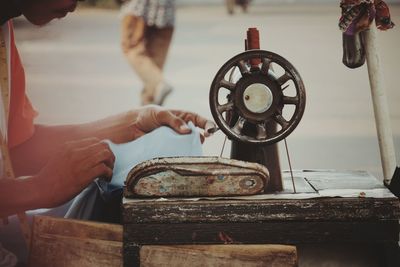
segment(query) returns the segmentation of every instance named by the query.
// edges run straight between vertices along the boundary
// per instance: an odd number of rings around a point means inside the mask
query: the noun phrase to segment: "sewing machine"
[[[398,250],[400,208],[398,199],[380,182],[366,172],[358,171],[339,172],[335,171],[306,170],[281,172],[276,143],[286,139],[299,123],[305,108],[305,88],[301,78],[294,66],[280,55],[259,49],[258,37],[254,29],[250,29],[246,41],[246,51],[228,60],[217,72],[210,89],[210,109],[219,128],[232,141],[231,158],[244,161],[260,163],[268,168],[270,179],[264,191],[256,195],[233,196],[228,197],[215,195],[201,198],[171,198],[160,201],[156,199],[123,198],[123,234],[124,266],[140,266],[139,253],[141,245],[212,244],[298,244],[311,243],[378,244],[386,249],[386,266],[396,266],[397,262],[392,262]]]

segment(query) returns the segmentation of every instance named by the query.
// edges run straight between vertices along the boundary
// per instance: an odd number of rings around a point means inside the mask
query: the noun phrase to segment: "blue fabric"
[[[163,126],[151,132],[132,142],[123,144],[115,144],[109,142],[111,149],[116,157],[113,177],[110,185],[123,186],[126,177],[130,170],[137,164],[147,160],[159,157],[192,156],[202,156],[202,150],[200,141],[199,132],[190,121],[189,126],[192,130],[192,134],[182,135],[175,132],[175,131],[168,127]]]

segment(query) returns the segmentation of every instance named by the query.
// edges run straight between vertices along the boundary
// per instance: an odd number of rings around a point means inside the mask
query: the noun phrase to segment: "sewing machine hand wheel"
[[[296,128],[302,117],[305,107],[305,88],[299,73],[286,59],[272,52],[261,50],[249,50],[234,57],[225,63],[217,73],[211,85],[210,92],[210,106],[213,117],[221,130],[229,137],[238,141],[267,145],[275,143],[286,137]],[[278,126],[276,131],[268,131],[267,123],[276,122]],[[254,132],[245,130],[250,127],[255,128]],[[237,72],[237,80],[234,79],[234,72]],[[289,115],[284,111],[290,107]],[[225,92],[226,98],[224,99],[223,92]]]

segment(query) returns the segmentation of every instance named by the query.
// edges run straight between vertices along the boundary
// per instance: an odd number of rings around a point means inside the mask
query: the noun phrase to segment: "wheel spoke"
[[[290,73],[286,72],[284,73],[286,74],[284,74],[280,77],[277,79],[278,84],[281,86],[287,82],[288,81],[292,79],[292,77]]]
[[[264,123],[260,123],[256,125],[257,127],[257,134],[256,139],[260,140],[261,139],[266,139],[267,137],[267,133],[266,128]]]
[[[263,58],[262,60],[261,73],[264,75],[268,75],[268,74],[270,67],[270,66],[272,62],[271,60],[267,58]]]
[[[233,102],[229,102],[227,103],[222,105],[218,105],[217,108],[218,111],[221,115],[224,112],[231,110],[232,110],[234,105],[233,106]]]
[[[286,128],[289,124],[289,123],[283,116],[279,114],[280,115],[275,116],[274,120],[280,125],[282,126],[282,129]]]
[[[244,126],[244,123],[247,121],[243,118],[241,117],[240,116],[232,129],[235,133],[240,135],[242,130]]]
[[[227,89],[231,91],[233,91],[235,89],[236,85],[236,84],[233,83],[224,79],[225,80],[220,81],[220,87],[222,87]]]
[[[249,69],[247,68],[246,63],[242,60],[240,60],[237,65],[242,75],[243,76],[249,73]]]
[[[283,104],[296,105],[298,105],[299,101],[299,98],[296,96],[292,97],[288,96],[283,96]]]

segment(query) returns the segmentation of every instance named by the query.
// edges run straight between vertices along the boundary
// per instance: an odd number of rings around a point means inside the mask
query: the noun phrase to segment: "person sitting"
[[[108,217],[101,208],[105,205],[98,205],[99,197],[117,188],[119,198],[126,171],[138,162],[157,156],[198,155],[201,151],[200,139],[208,136],[206,129],[213,126],[212,122],[193,112],[168,109],[153,105],[138,108],[100,120],[82,124],[53,126],[37,124],[33,121],[37,115],[26,94],[24,70],[16,46],[11,18],[22,14],[34,25],[43,25],[56,18],[61,18],[74,11],[77,5],[77,0],[3,0],[0,5],[1,32],[0,55],[5,55],[6,60],[0,60],[0,73],[6,78],[1,80],[0,88],[3,93],[0,103],[0,135],[3,147],[10,155],[15,177],[7,172],[7,163],[9,159],[2,154],[0,168],[0,218],[11,216],[8,225],[0,226],[0,241],[6,249],[13,251],[22,262],[26,261],[27,251],[18,228],[16,216],[11,215],[30,210],[27,217],[39,213],[83,219],[96,219],[99,212],[102,218]],[[0,263],[5,257],[12,258],[0,244]],[[200,133],[199,128],[205,130]]]

